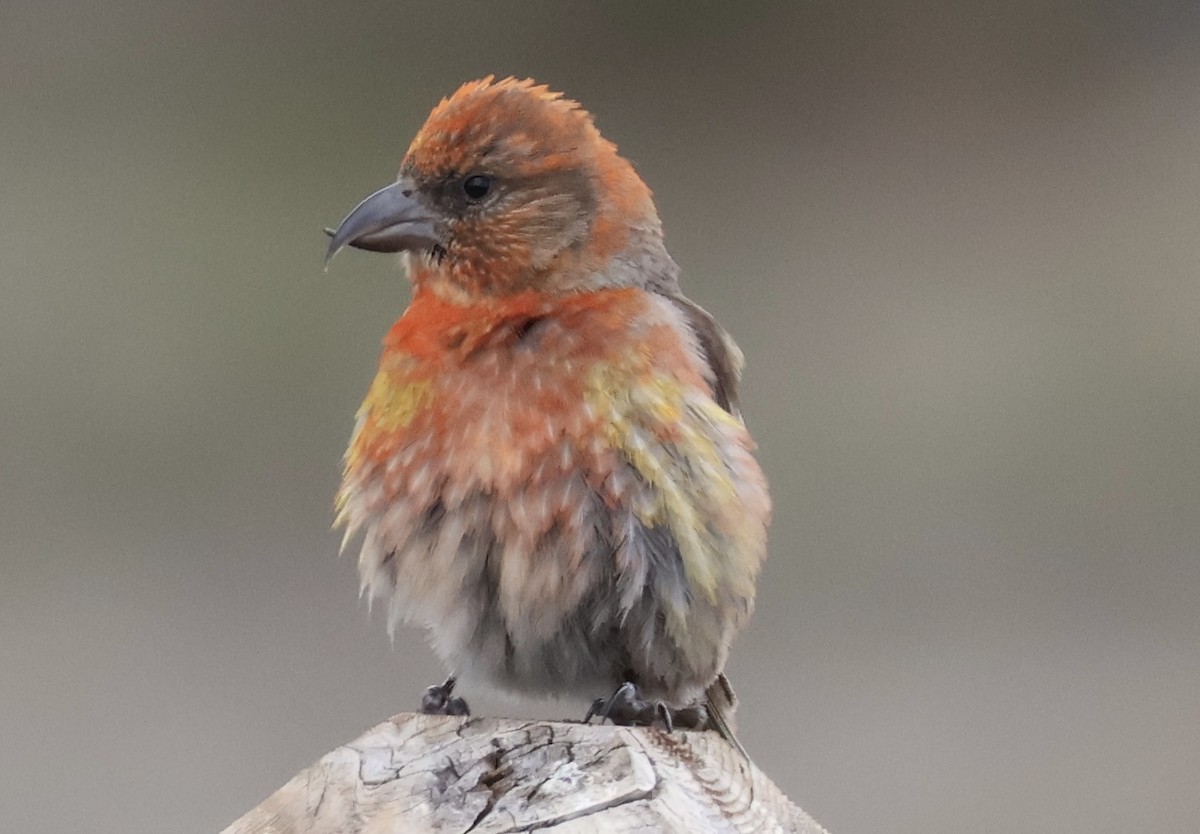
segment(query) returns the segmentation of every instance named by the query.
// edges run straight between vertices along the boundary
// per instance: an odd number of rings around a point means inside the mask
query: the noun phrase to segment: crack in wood
[[[586,820],[598,830],[779,832],[826,834],[820,827],[794,805],[749,761],[714,733],[680,731],[668,736],[652,729],[497,719],[404,715],[380,725],[351,744],[337,748],[226,830],[227,834],[362,834],[368,831],[403,830],[457,831],[463,834],[526,834]]]

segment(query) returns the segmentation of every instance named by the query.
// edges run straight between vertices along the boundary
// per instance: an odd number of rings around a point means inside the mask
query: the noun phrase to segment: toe
[[[450,716],[469,716],[470,712],[468,704],[463,698],[456,696],[452,696],[446,700],[443,713]]]

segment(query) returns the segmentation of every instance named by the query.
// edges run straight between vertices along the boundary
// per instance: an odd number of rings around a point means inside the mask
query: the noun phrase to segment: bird
[[[396,180],[362,200],[329,235],[326,263],[344,247],[399,254],[411,284],[411,301],[384,338],[379,365],[356,418],[334,507],[345,541],[361,540],[358,561],[362,595],[387,607],[389,631],[402,622],[423,627],[450,676],[423,692],[422,712],[466,715],[470,709],[454,688],[461,682],[510,694],[590,698],[586,721],[716,730],[743,753],[732,727],[736,698],[724,672],[732,641],[749,620],[765,555],[772,501],[738,404],[743,353],[710,314],[683,294],[650,189],[580,104],[530,79],[486,77],[463,85],[436,105],[403,156]]]

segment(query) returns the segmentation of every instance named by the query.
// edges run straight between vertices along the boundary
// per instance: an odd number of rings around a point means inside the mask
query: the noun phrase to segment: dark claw
[[[470,712],[466,701],[462,698],[452,694],[456,681],[456,677],[452,675],[441,684],[427,688],[421,699],[421,713],[432,715],[469,716]]]
[[[604,713],[608,700],[603,698],[597,698],[590,706],[583,720],[583,724],[588,724],[595,717],[600,716]]]
[[[674,724],[670,708],[663,701],[658,701],[655,705],[655,712],[662,723],[667,733],[673,732]]]
[[[707,715],[702,705],[674,709],[661,700],[649,701],[642,697],[636,685],[631,682],[624,682],[608,699],[600,698],[593,702],[584,718],[584,723],[589,723],[593,718],[608,719],[615,725],[628,726],[651,726],[657,723],[670,733],[677,726],[687,729],[703,729],[707,723]]]
[[[611,720],[616,724],[631,726],[653,723],[654,706],[642,698],[636,685],[627,681],[620,686],[608,700],[600,714],[600,718]],[[643,719],[650,717],[649,722]]]

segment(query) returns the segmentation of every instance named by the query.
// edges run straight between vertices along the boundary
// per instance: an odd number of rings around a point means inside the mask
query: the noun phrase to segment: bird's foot
[[[676,727],[686,729],[704,729],[708,722],[707,710],[701,705],[673,709],[662,700],[649,701],[643,698],[637,686],[631,682],[625,682],[608,698],[599,698],[594,701],[584,718],[584,723],[589,723],[593,718],[608,719],[615,725],[628,726],[650,726],[658,723],[669,733]]]
[[[455,676],[451,675],[441,684],[427,688],[421,699],[421,713],[429,715],[469,716],[470,712],[466,701],[462,698],[452,694],[456,681]]]

